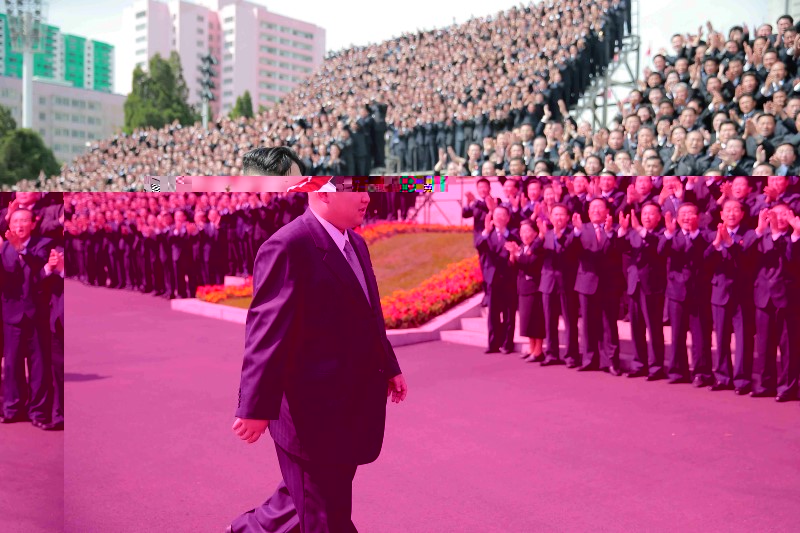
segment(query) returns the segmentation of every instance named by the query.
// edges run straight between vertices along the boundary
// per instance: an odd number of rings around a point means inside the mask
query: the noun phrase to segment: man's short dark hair
[[[484,177],[482,177],[476,181],[476,186],[482,183],[484,183],[488,186],[491,187],[489,180]]]
[[[298,156],[291,148],[285,147],[265,148],[267,147],[258,147],[247,152],[243,157],[243,174],[255,174],[267,176],[282,176],[289,175],[293,163],[299,167],[301,175],[305,175],[306,171],[305,166]]]
[[[655,207],[659,215],[661,215],[662,209],[662,207],[652,201],[647,201],[642,205],[641,209],[642,213],[644,209],[649,206]]]
[[[678,213],[683,209],[688,207],[689,208],[693,208],[696,214],[699,214],[700,212],[697,205],[691,202],[683,202],[678,209]]]
[[[565,210],[568,216],[569,214],[569,208],[563,203],[559,203],[552,204],[551,211],[551,212],[557,208],[561,208]]]

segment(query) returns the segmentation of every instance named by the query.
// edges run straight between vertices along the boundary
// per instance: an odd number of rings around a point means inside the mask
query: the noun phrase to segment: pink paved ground
[[[787,404],[695,389],[687,385],[670,385],[521,363],[515,355],[486,355],[478,348],[437,342],[396,349],[411,390],[406,404],[389,406],[385,444],[378,462],[359,468],[354,485],[354,522],[361,532],[496,531],[796,531],[800,514],[800,407],[796,401]],[[67,332],[67,400],[71,422],[65,446],[66,531],[73,532],[222,532],[232,518],[266,499],[280,478],[271,438],[246,446],[230,432],[236,402],[244,328],[239,325],[171,311],[167,302],[150,296],[87,287],[67,281],[71,326]]]

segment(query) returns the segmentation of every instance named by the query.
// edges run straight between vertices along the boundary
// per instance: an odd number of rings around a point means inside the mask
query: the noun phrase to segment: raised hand
[[[758,219],[757,232],[761,234],[764,232],[769,225],[770,220],[769,219],[769,209],[765,208],[759,212]]]
[[[491,211],[486,215],[485,220],[485,229],[487,230],[491,230],[494,226],[494,224],[492,216],[492,212]]]
[[[627,201],[629,204],[634,203],[639,200],[638,199],[638,193],[637,193],[634,185],[630,184],[627,188]]]
[[[630,216],[631,218],[631,223],[634,230],[638,231],[642,227],[638,218],[636,215],[635,211],[632,211]]]
[[[729,233],[725,224],[721,224],[721,229],[719,230],[721,234],[721,238],[722,242],[728,245],[732,244],[733,240]]]
[[[475,199],[475,197],[473,193],[471,192],[467,192],[465,196],[468,204],[471,204]]]
[[[789,223],[790,225],[793,229],[793,235],[800,237],[800,216],[796,215],[789,219]]]
[[[683,200],[684,190],[681,182],[679,180],[676,185],[673,186],[673,193],[676,197],[678,199],[682,201]]]
[[[619,212],[619,224],[623,232],[623,233],[627,232],[630,226],[630,215],[626,215],[625,216],[623,212]]]
[[[668,211],[665,215],[665,224],[667,229],[671,234],[675,233],[677,229],[677,225],[676,221],[673,217],[671,212]]]
[[[712,243],[713,247],[717,247],[721,244],[722,240],[722,233],[725,226],[723,223],[718,223],[717,226],[717,230],[714,241]]]
[[[579,213],[574,213],[572,218],[572,222],[574,227],[579,230],[581,230],[583,225],[581,217]]]
[[[605,226],[605,230],[607,233],[612,231],[613,225],[613,218],[611,214],[609,213],[606,218]]]
[[[10,242],[11,245],[18,251],[22,250],[23,239],[15,233],[7,230],[5,234],[5,239]]]
[[[494,210],[496,208],[497,204],[496,199],[490,196],[486,197],[486,202],[487,206],[490,210],[490,212]]]

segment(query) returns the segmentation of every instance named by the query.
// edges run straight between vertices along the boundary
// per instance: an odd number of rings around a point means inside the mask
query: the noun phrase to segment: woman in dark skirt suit
[[[520,335],[529,338],[530,344],[530,352],[523,357],[526,362],[542,362],[545,358],[542,347],[545,334],[545,324],[542,297],[539,288],[543,258],[532,253],[532,244],[538,233],[537,228],[529,218],[521,222],[520,235],[523,242],[523,247],[517,246],[511,257],[512,262],[516,264],[518,268],[517,286],[519,298],[520,330]]]

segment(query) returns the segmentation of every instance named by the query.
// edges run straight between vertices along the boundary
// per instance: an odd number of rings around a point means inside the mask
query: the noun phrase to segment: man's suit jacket
[[[50,299],[42,283],[44,276],[43,269],[49,258],[50,250],[54,244],[52,240],[32,236],[22,257],[27,267],[25,268],[19,263],[19,254],[9,242],[5,241],[0,248],[0,257],[3,269],[2,275],[3,279],[0,285],[0,300],[2,304],[2,314],[3,321],[9,324],[19,324],[25,316],[31,319],[48,319]]]
[[[712,272],[712,284],[711,303],[718,306],[724,306],[733,298],[735,302],[752,305],[753,291],[753,271],[755,258],[752,252],[756,249],[752,246],[757,238],[753,230],[747,230],[740,224],[739,230],[732,237],[732,244],[728,246],[723,245],[719,251],[712,245],[707,248],[705,256],[709,268]]]
[[[58,272],[53,272],[45,278],[45,284],[50,297],[50,324],[51,332],[57,333],[57,324],[60,323],[62,332],[64,327],[64,280]],[[63,253],[64,249],[60,246],[54,247],[58,252]]]
[[[484,254],[486,258],[485,266],[484,270],[485,282],[490,285],[494,283],[504,283],[508,284],[516,279],[516,273],[513,266],[509,264],[510,253],[505,248],[498,236],[496,228],[492,230],[487,236],[480,235],[478,239],[477,246],[478,250]],[[516,231],[510,230],[505,242],[515,242],[521,245],[522,243]]]
[[[669,256],[667,278],[666,297],[679,302],[693,301],[702,303],[708,301],[710,297],[710,272],[704,260],[706,250],[713,240],[711,236],[701,230],[688,248],[687,238],[684,234],[682,229],[678,228],[672,238],[667,241],[664,247]]]
[[[777,308],[788,308],[797,307],[800,303],[800,274],[798,274],[798,262],[800,262],[800,240],[795,243],[791,242],[791,229],[775,242],[769,230],[760,238],[753,232],[754,241],[752,245],[759,252],[756,254],[757,268],[754,290],[754,301],[756,306],[761,309],[766,308],[771,300]]]
[[[583,225],[580,235],[577,239],[580,244],[579,258],[575,284],[575,289],[579,294],[590,295],[601,293],[618,296],[623,290],[624,282],[621,259],[616,243],[617,237],[616,232],[612,230],[611,237],[606,236],[604,224],[601,225],[602,241],[598,242],[594,224],[588,223]]]
[[[580,251],[580,247],[571,227],[567,226],[557,244],[554,230],[548,230],[544,236],[539,236],[534,240],[533,247],[534,253],[544,256],[541,276],[540,291],[545,294],[551,294],[556,290],[564,292],[574,291],[578,257]]]
[[[462,208],[462,218],[474,218],[473,237],[473,242],[476,247],[481,234],[485,228],[485,218],[489,211],[485,201],[481,199],[476,199],[475,201],[467,205]]]
[[[667,258],[663,251],[667,241],[663,236],[663,230],[652,232],[647,232],[643,239],[636,230],[629,229],[625,237],[619,241],[621,250],[629,255],[630,261],[627,273],[627,290],[629,295],[634,295],[638,286],[641,288],[642,293],[646,295],[665,293],[667,282]]]
[[[365,240],[354,232],[348,231],[350,242],[360,258],[372,305],[368,302],[353,270],[328,233],[309,209],[305,214],[279,230],[259,248],[255,263],[253,301],[247,315],[245,349],[236,417],[270,421],[270,432],[276,443],[288,452],[303,459],[328,463],[367,464],[378,458],[383,441],[388,380],[401,373],[392,347],[387,338],[376,282]]]
[[[544,257],[534,252],[532,245],[526,252],[517,257],[516,261],[518,273],[517,274],[517,291],[519,295],[529,295],[538,292],[541,281],[541,276]]]

